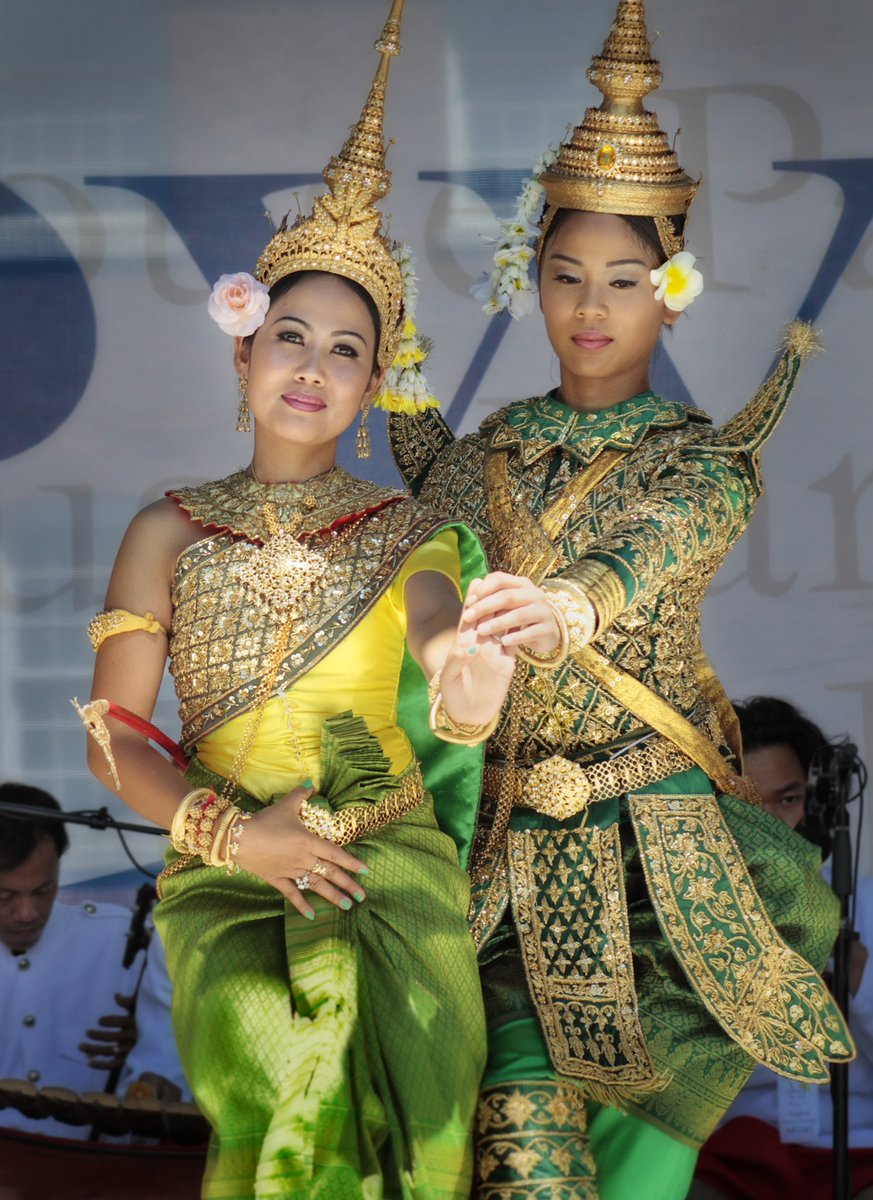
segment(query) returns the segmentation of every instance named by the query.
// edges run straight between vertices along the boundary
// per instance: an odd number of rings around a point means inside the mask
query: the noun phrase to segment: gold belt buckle
[[[527,804],[542,814],[561,820],[565,820],[583,811],[591,800],[592,786],[584,770],[579,764],[560,756],[553,756],[536,764],[527,775],[524,782],[524,794]]]

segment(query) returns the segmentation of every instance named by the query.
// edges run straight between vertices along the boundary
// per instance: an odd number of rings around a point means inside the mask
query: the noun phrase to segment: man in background
[[[63,821],[35,814],[32,818],[0,813],[0,1078],[26,1080],[39,1087],[58,1086],[80,1092],[105,1090],[107,1066],[94,1065],[94,1048],[82,1048],[86,1038],[99,1031],[101,1015],[118,1009],[120,997],[133,995],[141,963],[127,970],[122,966],[131,912],[119,906],[93,901],[70,906],[57,902],[60,861],[69,844]],[[66,1138],[87,1138],[89,1127],[73,1127],[48,1118],[32,1120],[10,1107],[0,1110],[0,1126]],[[22,783],[0,784],[0,802],[61,812],[59,803],[47,792]]]
[[[830,1088],[803,1085],[758,1067],[702,1150],[689,1200],[769,1200],[782,1196],[795,1200],[821,1200],[832,1195],[832,1104]],[[735,706],[742,731],[745,774],[753,780],[765,809],[830,855],[832,815],[807,806],[807,785],[813,764],[820,765],[830,745],[822,730],[788,701],[774,697],[759,697]],[[855,927],[858,939],[853,945],[849,974],[849,1023],[859,1054],[849,1067],[849,1139],[853,1200],[873,1200],[873,969],[868,966],[868,949],[873,943],[873,878],[859,877],[855,908]],[[828,864],[823,873],[830,878]]]

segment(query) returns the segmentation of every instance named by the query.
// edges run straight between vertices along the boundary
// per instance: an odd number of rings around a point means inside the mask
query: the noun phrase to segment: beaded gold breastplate
[[[254,706],[265,675],[273,676],[271,691],[284,690],[326,655],[368,613],[390,585],[409,554],[448,522],[398,492],[355,479],[339,468],[304,484],[260,485],[244,472],[202,486],[170,493],[173,499],[210,533],[179,555],[174,583],[169,662],[180,704],[184,747],[189,748],[210,731]],[[286,641],[277,668],[276,651],[280,632]]]

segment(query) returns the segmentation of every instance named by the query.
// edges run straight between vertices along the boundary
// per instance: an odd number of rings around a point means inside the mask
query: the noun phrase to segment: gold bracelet
[[[214,794],[211,788],[196,788],[186,794],[179,803],[171,823],[170,834],[171,843],[178,852],[183,854],[191,852],[186,838],[186,829],[187,819],[192,808],[206,798]]]
[[[224,839],[230,828],[236,814],[241,812],[236,805],[231,805],[220,813],[215,822],[212,830],[210,843],[207,853],[207,857],[203,860],[209,865],[215,867],[226,866],[226,856],[221,849],[224,844]]]
[[[529,665],[539,669],[554,670],[565,662],[570,652],[570,635],[567,622],[563,612],[551,599],[547,599],[548,606],[552,611],[559,628],[559,642],[556,648],[546,654],[537,653],[522,645],[517,646],[517,657]]]
[[[429,726],[436,737],[450,744],[476,746],[485,741],[496,729],[500,714],[487,724],[467,724],[456,721],[445,709],[443,698],[440,693],[430,711]]]
[[[252,819],[253,814],[236,809],[228,826],[224,863],[228,876],[238,873],[241,868],[236,860],[240,847],[240,838],[245,829],[245,823]]]
[[[350,805],[336,814],[319,805],[312,804],[306,799],[301,801],[298,812],[301,822],[308,831],[337,845],[347,845],[367,836],[418,807],[426,796],[420,768],[416,767],[406,772],[397,788],[383,795],[381,799],[373,803]]]
[[[552,579],[544,583],[543,590],[547,592],[549,601],[564,617],[568,630],[570,651],[581,650],[592,640],[598,630],[598,617],[597,610],[582,588],[568,580]]]

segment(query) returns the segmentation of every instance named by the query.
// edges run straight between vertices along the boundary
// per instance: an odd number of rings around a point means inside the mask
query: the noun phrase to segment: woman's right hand
[[[308,875],[308,888],[338,907],[348,909],[365,898],[364,890],[354,876],[368,873],[366,865],[342,848],[308,831],[299,817],[300,804],[314,793],[312,788],[297,787],[275,804],[267,806],[245,823],[235,860],[241,868],[255,875],[274,887],[306,918],[314,919],[315,914],[295,880]]]

